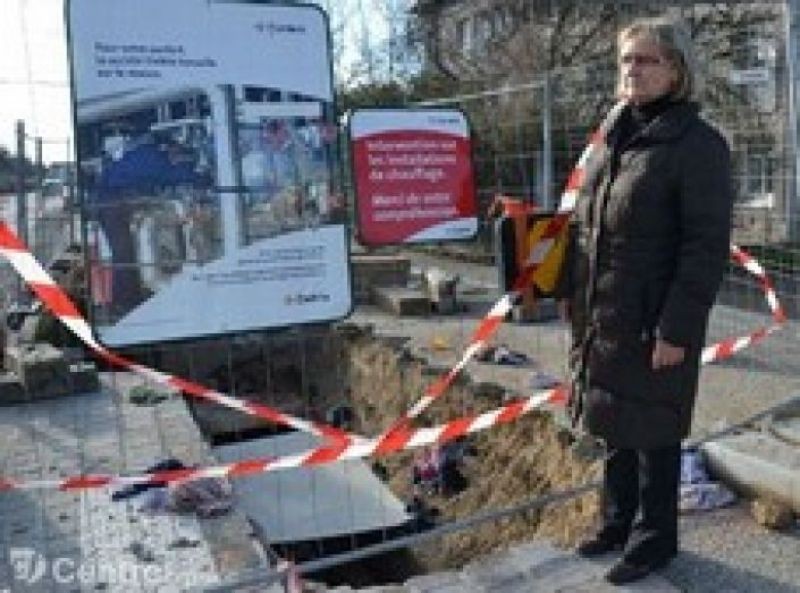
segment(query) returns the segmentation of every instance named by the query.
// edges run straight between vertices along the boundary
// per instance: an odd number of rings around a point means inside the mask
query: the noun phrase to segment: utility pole
[[[552,95],[550,69],[548,68],[545,73],[542,91],[543,104],[542,113],[542,143],[543,147],[542,178],[542,191],[543,189],[542,201],[544,208],[548,210],[557,210],[559,205],[555,200],[553,194],[553,165],[552,126]]]
[[[34,180],[35,184],[34,193],[34,216],[32,228],[31,247],[36,257],[41,260],[42,256],[42,240],[46,239],[43,235],[42,230],[44,206],[43,183],[43,173],[42,138],[36,136],[34,147],[34,159],[35,163]]]
[[[800,173],[800,126],[798,108],[800,101],[800,74],[798,66],[798,60],[800,53],[798,38],[800,34],[800,0],[788,0],[787,4],[785,33],[786,39],[786,65],[788,72],[789,101],[788,110],[789,123],[788,128],[789,142],[792,152],[791,174],[785,199],[784,210],[781,214],[786,216],[787,235],[784,239],[795,242],[800,234],[797,217],[800,210]]]
[[[23,243],[27,244],[27,215],[26,182],[25,133],[25,122],[19,119],[16,123],[17,154],[16,162],[16,179],[17,233]],[[17,276],[16,291],[17,302],[21,302],[24,298],[25,292],[21,278]]]
[[[75,217],[79,210],[77,202],[77,191],[76,187],[77,179],[77,170],[76,157],[73,155],[71,139],[67,138],[67,167],[65,175],[66,189],[66,202],[63,207],[68,216],[69,234],[68,246],[74,243],[80,243],[80,239],[76,239],[75,230]]]

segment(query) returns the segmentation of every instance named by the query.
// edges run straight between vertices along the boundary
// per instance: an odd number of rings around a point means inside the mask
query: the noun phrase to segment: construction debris
[[[751,504],[751,512],[756,522],[760,525],[768,529],[781,531],[789,528],[794,524],[795,518],[794,512],[790,506],[776,499],[767,497],[761,497],[754,500]]]

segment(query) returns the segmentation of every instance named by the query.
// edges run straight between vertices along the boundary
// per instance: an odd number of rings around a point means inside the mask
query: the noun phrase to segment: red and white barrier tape
[[[148,368],[108,351],[95,341],[87,324],[68,297],[57,286],[5,223],[0,223],[0,253],[6,257],[39,297],[47,308],[103,359],[198,397],[332,439],[334,444],[283,458],[242,460],[231,464],[202,468],[159,472],[128,477],[103,475],[23,482],[0,478],[0,490],[53,488],[67,490],[147,483],[163,483],[211,477],[232,477],[386,454],[449,440],[511,421],[545,403],[562,404],[566,401],[565,387],[559,387],[480,415],[460,418],[433,428],[411,429],[409,424],[447,390],[457,375],[494,334],[511,309],[520,292],[543,262],[564,228],[575,205],[586,166],[604,137],[601,130],[594,134],[569,179],[558,211],[531,252],[525,271],[515,283],[513,290],[500,298],[474,332],[462,358],[447,374],[428,387],[423,397],[384,433],[372,439],[353,438],[339,429],[293,417],[259,404],[238,400],[176,377]],[[734,245],[730,251],[734,260],[759,279],[775,322],[746,336],[730,338],[703,349],[702,364],[725,358],[761,340],[778,329],[787,320],[773,287],[762,267],[750,256]]]
[[[443,394],[459,373],[476,354],[484,347],[511,310],[515,301],[519,298],[522,289],[530,284],[533,274],[540,268],[566,226],[577,202],[587,166],[596,154],[597,148],[606,142],[602,127],[592,134],[567,182],[561,198],[558,210],[550,220],[541,237],[532,248],[524,271],[516,280],[512,291],[502,296],[483,319],[472,336],[461,359],[445,376],[428,386],[423,396],[383,434],[383,438],[391,438],[393,432],[405,428],[439,397]],[[705,347],[701,357],[702,364],[724,359],[741,350],[764,339],[768,335],[778,330],[786,318],[771,282],[760,264],[738,247],[731,245],[731,257],[759,280],[774,320],[772,325],[763,327],[745,336],[728,338],[716,344]],[[615,114],[625,106],[625,102],[618,102],[612,109],[607,118],[616,119]]]
[[[321,447],[302,453],[276,458],[254,458],[237,461],[229,464],[176,470],[168,470],[129,476],[107,475],[87,475],[51,480],[16,481],[11,479],[0,479],[0,491],[53,489],[65,491],[128,486],[136,484],[162,484],[200,479],[209,477],[222,478],[231,478],[295,468],[318,466],[337,461],[384,455],[434,444],[442,444],[460,437],[511,422],[528,413],[547,404],[562,405],[566,400],[566,388],[560,387],[537,393],[525,399],[518,400],[479,415],[462,417],[432,428],[422,428],[395,432],[390,440],[375,438]]]
[[[0,255],[6,258],[48,310],[102,360],[121,368],[127,369],[156,382],[179,390],[193,397],[209,401],[260,418],[330,439],[337,443],[349,442],[351,436],[339,429],[325,424],[295,417],[262,404],[228,396],[199,384],[152,369],[108,350],[96,341],[88,324],[71,300],[33,256],[5,221],[0,221]]]
[[[741,350],[761,341],[771,334],[780,329],[787,319],[786,315],[781,305],[771,281],[762,266],[751,256],[735,245],[731,245],[731,258],[744,268],[758,280],[767,301],[772,317],[773,323],[762,327],[744,336],[727,338],[715,344],[707,346],[703,349],[701,359],[702,365],[728,358]]]

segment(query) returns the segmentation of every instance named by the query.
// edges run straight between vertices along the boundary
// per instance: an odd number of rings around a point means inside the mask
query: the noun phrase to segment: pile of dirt
[[[452,521],[487,511],[511,507],[545,493],[561,491],[598,478],[600,466],[577,458],[570,447],[570,434],[555,423],[549,411],[536,411],[510,424],[472,435],[469,445],[474,454],[468,457],[462,467],[467,487],[455,495],[427,494],[424,503],[438,509],[441,521]],[[361,434],[374,435],[385,429],[414,403],[430,384],[447,370],[434,367],[402,347],[373,338],[363,338],[350,342],[351,375],[348,380],[359,424],[356,428]],[[590,494],[557,506],[516,514],[507,519],[487,522],[475,528],[462,531],[419,549],[419,561],[429,570],[452,568],[497,549],[541,535],[564,545],[571,545],[588,531],[595,520],[598,506],[597,494]],[[503,404],[503,390],[480,389],[463,374],[449,390],[416,421],[416,426],[432,426],[464,415],[484,412]],[[409,502],[414,496],[411,474],[414,452],[404,452],[380,460],[387,471],[389,485],[400,498]]]
[[[378,435],[405,413],[434,382],[442,378],[450,369],[430,364],[428,356],[409,339],[376,336],[368,325],[340,324],[333,331],[300,339],[291,336],[279,337],[254,349],[243,347],[225,361],[213,346],[193,352],[195,367],[209,369],[201,381],[222,390],[305,417],[326,420],[332,408],[346,404],[353,410],[352,431],[367,436]],[[544,410],[532,412],[509,424],[472,435],[464,444],[470,451],[458,468],[464,486],[446,494],[431,492],[422,493],[424,507],[438,510],[438,521],[444,523],[518,505],[545,493],[558,492],[597,479],[599,467],[575,456],[570,445],[571,434],[555,422],[550,412]],[[590,494],[553,507],[516,514],[507,519],[487,522],[413,549],[422,572],[458,567],[488,552],[539,536],[569,546],[588,531],[596,516],[597,496]],[[432,426],[468,415],[478,414],[501,406],[510,392],[498,377],[497,383],[475,382],[463,372],[440,398],[414,422],[417,427]],[[386,482],[397,496],[409,504],[419,492],[412,483],[412,468],[416,451],[407,451],[372,461],[382,467]],[[226,424],[218,419],[225,413],[215,407],[210,414],[215,426]],[[239,414],[231,412],[240,433],[246,425]],[[256,417],[252,426],[263,427]],[[214,431],[206,425],[206,434]]]

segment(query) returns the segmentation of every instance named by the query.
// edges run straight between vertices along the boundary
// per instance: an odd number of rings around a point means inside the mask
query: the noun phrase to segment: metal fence
[[[732,146],[737,195],[736,238],[742,244],[780,243],[797,239],[795,184],[795,149],[792,81],[794,76],[794,43],[789,33],[789,6],[779,2],[714,4],[698,2],[660,3],[625,3],[577,2],[571,19],[593,24],[603,16],[608,21],[601,26],[608,41],[578,63],[556,67],[531,79],[511,69],[501,83],[462,95],[432,97],[422,104],[450,105],[464,109],[472,122],[480,196],[484,207],[495,193],[507,193],[552,208],[566,178],[590,133],[614,101],[615,63],[613,39],[616,28],[637,16],[674,12],[687,22],[696,45],[697,98],[706,117],[719,126]],[[575,24],[564,33],[561,45],[568,46],[588,34]],[[478,24],[483,13],[466,8],[449,19]],[[538,10],[557,12],[557,4],[533,3]],[[491,56],[472,60],[486,59],[486,69],[493,65]]]
[[[591,504],[574,498],[560,514],[575,518],[561,523],[530,498],[537,493],[567,489],[590,473],[586,463],[577,458],[548,463],[547,458],[570,448],[563,430],[538,416],[464,442],[448,453],[459,460],[448,478],[438,472],[430,482],[421,474],[423,458],[407,452],[382,459],[336,464],[318,473],[305,473],[299,486],[288,471],[272,473],[266,483],[252,477],[236,481],[237,492],[255,505],[247,509],[254,537],[273,560],[278,554],[327,572],[316,575],[330,583],[371,584],[389,576],[393,581],[424,570],[453,566],[498,544],[561,531],[571,538],[591,520]],[[795,177],[796,144],[790,88],[792,80],[787,6],[780,3],[740,5],[751,12],[734,30],[700,28],[712,4],[682,3],[672,8],[698,24],[701,68],[707,82],[700,98],[710,118],[726,133],[734,152],[737,197],[735,238],[766,262],[791,319],[783,331],[759,346],[704,372],[696,418],[702,427],[738,421],[798,391],[800,384],[797,314],[800,267]],[[496,294],[490,291],[464,311],[447,318],[431,318],[412,349],[392,321],[374,334],[347,326],[318,326],[133,350],[130,355],[146,364],[239,397],[269,405],[301,417],[340,424],[367,436],[375,435],[412,404],[452,364]],[[613,100],[613,55],[577,66],[558,68],[535,80],[448,97],[432,97],[425,103],[457,106],[467,113],[472,126],[481,213],[498,192],[552,207],[589,134]],[[109,374],[105,378],[115,404],[106,419],[111,429],[105,440],[85,441],[89,458],[110,441],[121,453],[109,471],[125,474],[141,472],[164,456],[184,454],[186,463],[208,463],[274,454],[265,441],[291,436],[256,419],[188,398],[185,407],[199,431],[188,438],[202,443],[203,455],[170,432],[169,415],[158,407],[159,385]],[[769,320],[759,283],[731,268],[712,317],[710,339],[746,334]],[[496,380],[462,380],[423,418],[428,425],[495,407],[509,394],[495,385],[502,380],[516,381],[519,393],[531,388],[527,369],[510,378],[497,369]],[[550,322],[534,326],[506,324],[495,340],[519,348],[557,377],[562,372],[567,340],[562,324]],[[51,263],[74,234],[71,216],[52,199],[36,209],[31,244],[40,262]],[[125,433],[136,393],[152,396],[154,426]],[[419,553],[387,557],[355,567],[346,563],[395,548],[400,541]],[[620,3],[617,20],[663,8],[660,4]],[[217,538],[216,556],[224,560],[238,554],[242,533],[238,538]],[[492,253],[490,225],[484,224],[475,251]],[[291,522],[299,503],[313,528]],[[5,451],[3,467],[13,469],[13,450]],[[41,450],[47,443],[41,432],[31,431]],[[479,520],[496,518],[499,523],[478,527]],[[353,319],[369,324],[370,312]],[[727,46],[726,55],[710,55]]]

